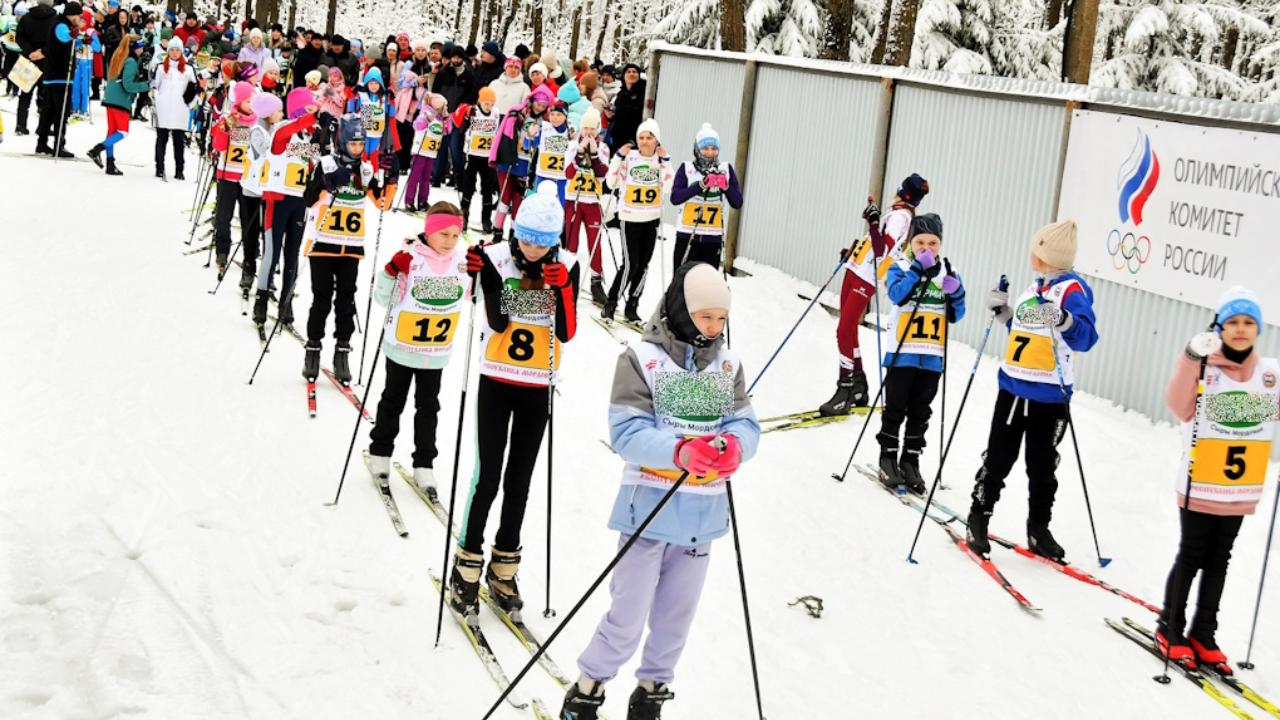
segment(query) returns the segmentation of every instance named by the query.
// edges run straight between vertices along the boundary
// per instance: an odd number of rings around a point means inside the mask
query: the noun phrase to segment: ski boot
[[[119,176],[123,175],[116,165],[114,158],[108,157],[106,160],[106,168],[105,173],[110,176]]]
[[[305,348],[304,367],[302,372],[304,379],[309,382],[315,382],[320,372],[320,353],[322,348],[320,344],[308,342]],[[375,459],[371,454],[370,459],[371,465]],[[384,457],[379,460],[388,461]]]
[[[156,178],[163,180],[167,180],[164,170],[160,167],[156,167]]]
[[[294,319],[294,315],[292,309],[292,302],[293,296],[291,292],[287,297],[281,297],[278,303],[278,318],[282,326],[292,326]]]
[[[239,282],[239,287],[243,292],[247,293],[252,289],[254,282],[254,276],[253,272],[250,268],[250,264],[246,263],[242,268],[241,276]]]
[[[566,694],[559,716],[559,720],[597,720],[599,711],[605,699],[603,684],[590,678],[585,675],[581,675],[578,681],[571,686]]]
[[[491,596],[504,611],[516,617],[524,605],[516,581],[516,575],[521,558],[520,550],[512,551],[501,551],[492,547],[490,560],[486,575],[486,582]]]
[[[344,385],[349,385],[352,379],[348,363],[348,358],[351,348],[347,342],[341,341],[336,344],[333,360],[334,366],[334,376]]]
[[[637,312],[639,299],[640,298],[632,296],[626,303],[624,310],[624,319],[633,323],[642,323],[641,319]]]
[[[1227,674],[1231,674],[1230,666],[1227,657],[1216,643],[1213,631],[1203,631],[1193,627],[1187,638],[1190,646],[1194,653],[1196,661],[1200,664],[1218,668]]]
[[[906,484],[897,461],[898,451],[896,446],[886,446],[882,445],[878,467],[880,481],[887,488],[894,490]]]
[[[436,492],[436,484],[432,468],[425,468],[415,467],[413,471],[413,476],[415,484],[422,492],[431,493]]]
[[[494,230],[492,221],[493,211],[493,206],[491,202],[482,202],[482,232],[487,235],[491,235]]]
[[[975,511],[971,509],[967,519],[967,528],[966,541],[970,549],[975,553],[985,558],[989,556],[991,548],[988,533],[988,527],[990,515],[981,511]]]
[[[590,289],[592,302],[603,307],[607,301],[607,294],[604,289],[601,275],[593,275],[590,282]]]
[[[820,406],[819,411],[820,416],[827,417],[849,414],[854,407],[865,407],[868,403],[868,393],[866,375],[861,371],[855,371],[848,374],[842,374],[838,380],[836,392],[828,402]]]
[[[1047,524],[1035,524],[1028,520],[1027,528],[1028,540],[1028,547],[1037,554],[1059,563],[1064,563],[1065,551],[1056,541],[1051,533]]]
[[[93,147],[87,152],[87,155],[101,170],[104,166],[103,161],[101,156],[106,148],[101,142]]]
[[[469,624],[476,622],[479,610],[478,598],[479,594],[479,582],[483,561],[483,555],[457,548],[454,557],[454,564],[450,579],[450,603],[452,608],[464,617]]]
[[[390,457],[368,454],[368,466],[372,477],[376,485],[381,489],[389,489]],[[319,348],[315,350],[317,357],[317,366]],[[312,351],[308,348],[308,358]]]
[[[228,254],[224,252],[216,252],[215,263],[217,270],[217,276],[220,282],[228,268],[229,261]]]
[[[904,448],[899,463],[900,473],[908,490],[918,496],[924,496],[928,489],[919,468],[919,460],[924,444],[923,438],[917,438],[907,437],[904,443]]]
[[[258,290],[254,305],[252,318],[254,323],[261,327],[265,324],[266,320],[268,302],[270,297],[269,292]]]
[[[601,318],[607,321],[612,321],[614,317],[616,309],[616,301],[612,296],[608,296],[602,305]]]
[[[1161,620],[1157,625],[1155,633],[1155,639],[1157,647],[1162,655],[1168,658],[1172,662],[1190,668],[1196,668],[1196,654],[1186,638],[1179,632],[1172,630]]]
[[[184,181],[185,179],[182,167],[175,170],[174,179],[178,181]]]
[[[629,700],[627,720],[660,720],[662,703],[674,698],[674,694],[665,684],[642,680],[633,692]]]
[[[463,228],[464,232],[470,228],[470,220],[471,216],[470,211],[470,204],[469,199],[460,203],[460,208],[462,212],[463,224]]]

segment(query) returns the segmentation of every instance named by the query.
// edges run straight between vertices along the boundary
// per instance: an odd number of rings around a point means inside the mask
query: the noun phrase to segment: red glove
[[[720,477],[732,475],[739,467],[742,453],[740,444],[735,435],[726,434],[721,436],[724,443],[724,449],[720,451],[720,455],[714,467]],[[709,443],[716,439],[716,435],[708,435],[701,438]]]
[[[719,451],[704,438],[693,438],[680,441],[676,447],[674,462],[677,466],[695,476],[704,477],[715,467],[720,455]]]
[[[569,276],[568,271],[565,265],[557,262],[545,264],[543,271],[543,278],[546,284],[554,288],[563,288],[569,283]]]
[[[387,274],[393,277],[399,274],[408,274],[412,261],[412,257],[410,253],[405,251],[400,251],[394,255],[390,262],[385,267]]]
[[[480,246],[471,246],[467,252],[467,269],[468,273],[477,273],[483,271],[484,263],[483,252]]]

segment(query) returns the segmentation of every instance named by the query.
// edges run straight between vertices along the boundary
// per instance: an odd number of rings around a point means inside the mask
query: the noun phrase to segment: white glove
[[[988,306],[1000,323],[1008,322],[1013,316],[1012,310],[1009,306],[1008,301],[1008,291],[1002,290],[997,286],[990,291],[989,296]]]
[[[1193,360],[1199,361],[1211,355],[1221,349],[1222,345],[1221,339],[1217,333],[1212,331],[1204,331],[1192,336],[1185,349],[1186,354]]]
[[[336,159],[330,155],[326,155],[321,157],[320,161],[322,170],[324,174],[330,174],[334,172],[338,169],[338,164]]]

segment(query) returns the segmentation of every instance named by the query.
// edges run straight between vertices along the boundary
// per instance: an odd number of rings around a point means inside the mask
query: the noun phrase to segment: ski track
[[[426,568],[439,570],[444,529],[402,482],[391,483],[411,536],[397,539],[358,456],[369,428],[363,423],[340,506],[329,507],[357,413],[335,389],[318,390],[319,416],[307,419],[300,347],[288,337],[274,343],[253,386],[245,384],[261,350],[250,322],[238,314],[237,272],[216,297],[201,255],[183,257],[197,164],[189,153],[185,183],[152,178],[153,132],[142,122],[118,148],[126,176],[110,179],[93,165],[24,158],[36,140],[5,135],[0,203],[12,239],[3,264],[0,374],[14,381],[0,414],[5,432],[0,450],[0,718],[71,720],[94,718],[479,718],[498,694],[456,627],[446,618],[439,649],[433,649],[437,600]],[[991,718],[1162,717],[1171,720],[1222,716],[1194,687],[1151,683],[1159,666],[1102,625],[1103,616],[1152,618],[1133,604],[997,548],[992,558],[1015,585],[1045,612],[1035,618],[1023,612],[931,523],[924,524],[914,566],[904,561],[919,517],[852,470],[844,484],[833,482],[863,421],[766,436],[757,458],[743,467],[736,495],[766,714],[776,720],[797,717]],[[1179,444],[1176,429],[1081,393],[1073,406],[1103,552],[1116,560],[1104,570],[1097,567],[1070,441],[1063,444],[1054,532],[1081,568],[1158,605],[1176,548],[1177,520],[1171,491]],[[612,555],[617,539],[605,526],[621,467],[607,448],[606,408],[618,344],[592,321],[585,287],[576,338],[566,350],[557,416],[552,606],[563,616]],[[720,541],[666,718],[756,717],[731,539]],[[831,395],[836,371],[833,318],[812,311],[756,390],[754,403],[761,416],[814,407]],[[734,339],[750,382],[807,303],[795,295],[815,288],[744,259],[750,278],[735,278]],[[1243,659],[1274,488],[1255,517],[1247,518],[1234,554],[1218,638],[1234,659]],[[984,358],[956,437],[940,500],[962,513],[985,439],[996,388],[993,361]],[[545,637],[555,625],[539,616],[544,605],[546,469],[539,460],[524,528],[526,620]],[[448,499],[462,344],[443,380],[436,469],[442,496]],[[1280,696],[1273,597],[1259,624],[1253,659],[1260,669],[1240,676],[1265,695]],[[602,588],[550,652],[569,675],[609,600]],[[357,305],[363,311],[369,280],[422,221],[387,212],[379,257],[362,262]],[[1024,538],[1026,482],[1020,463],[1010,477],[991,529],[1014,540]],[[481,624],[512,678],[529,656],[487,611]],[[974,351],[952,346],[947,425],[953,422]],[[536,667],[517,691],[558,710],[560,690]],[[623,718],[638,657],[609,686],[608,714]],[[67,146],[81,155],[106,127],[97,105],[95,123],[70,126]],[[464,498],[474,460],[470,406],[458,484]],[[820,621],[785,604],[810,593],[826,600]],[[395,458],[410,465],[412,408],[406,408]],[[652,310],[663,289],[656,256],[641,308]],[[932,478],[940,445],[936,412],[922,470]],[[294,311],[302,323],[311,300],[305,259]],[[871,427],[855,461],[873,462],[877,451]],[[1106,307],[1099,308],[1102,342],[1124,342],[1106,334]],[[874,357],[875,335],[863,329],[863,347]],[[369,404],[376,404],[384,367],[379,366]],[[527,717],[504,705],[495,718]],[[456,197],[448,188],[432,191],[432,200]],[[0,100],[10,122],[14,99]]]

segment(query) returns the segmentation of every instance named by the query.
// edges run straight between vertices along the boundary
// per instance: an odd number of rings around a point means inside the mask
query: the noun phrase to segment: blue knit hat
[[[377,82],[382,90],[386,88],[380,69],[376,67],[371,67],[366,73],[363,80],[363,84],[367,86],[371,82]]]
[[[1260,336],[1263,326],[1261,309],[1256,293],[1241,286],[1232,286],[1220,296],[1217,312],[1217,321],[1220,327],[1234,316],[1243,315],[1250,316],[1258,326]]]
[[[514,235],[518,240],[542,247],[553,247],[557,245],[564,226],[564,212],[558,196],[557,184],[553,181],[543,180],[537,187],[536,193],[522,201],[515,220]]]
[[[904,201],[913,207],[918,206],[921,201],[929,192],[929,183],[917,173],[914,173],[903,180],[896,194]]]

